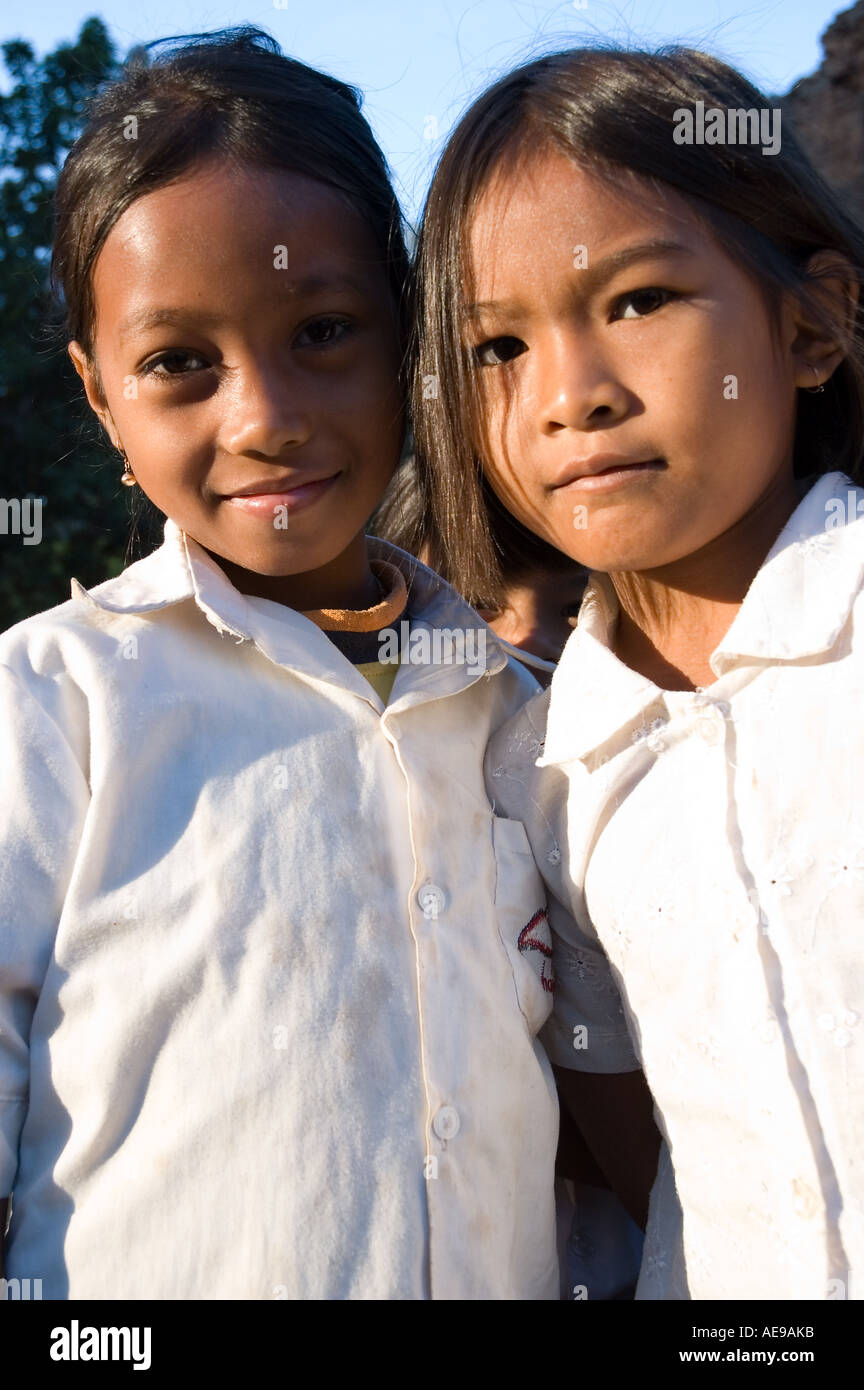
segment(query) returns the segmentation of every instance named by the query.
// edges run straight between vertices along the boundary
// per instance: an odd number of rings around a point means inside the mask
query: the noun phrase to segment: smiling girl
[[[402,450],[405,251],[399,213],[382,158],[350,87],[286,58],[264,34],[241,30],[167,50],[103,93],[60,178],[54,269],[67,309],[71,352],[92,406],[123,460],[123,477],[166,515],[163,546],[113,579],[9,630],[0,641],[0,734],[5,790],[0,827],[0,1194],[14,1197],[5,1273],[40,1280],[44,1297],[137,1299],[558,1298],[552,1178],[558,1117],[550,1068],[535,1036],[552,1007],[543,891],[521,827],[493,818],[482,778],[486,740],[537,688],[456,592],[400,550],[364,532]],[[402,636],[410,661],[382,660]],[[444,629],[463,643],[429,642]]]
[[[487,771],[496,809],[524,821],[549,892],[557,986],[554,1016],[543,1036],[575,1111],[612,1095],[632,1048],[644,1067],[668,1145],[654,1189],[639,1296],[658,1298],[854,1298],[864,1253],[864,1067],[862,1061],[864,869],[860,801],[864,528],[864,374],[859,299],[864,239],[785,131],[779,153],[748,144],[678,144],[681,109],[760,110],[766,99],[726,65],[697,52],[572,51],[545,57],[513,72],[476,101],[449,141],[430,192],[419,249],[416,427],[421,474],[456,584],[466,592],[489,583],[498,563],[482,513],[481,479],[526,527],[593,571],[576,623],[550,687],[492,740]]]

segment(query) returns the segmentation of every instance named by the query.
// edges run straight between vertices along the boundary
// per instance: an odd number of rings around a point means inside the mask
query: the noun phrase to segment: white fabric
[[[783,529],[710,663],[717,680],[702,692],[665,692],[621,663],[609,648],[618,604],[608,576],[594,575],[549,691],[537,696],[491,743],[487,780],[498,812],[523,820],[549,890],[556,983],[555,1018],[542,1034],[555,1063],[599,1072],[622,1070],[628,1060],[624,1021],[653,1092],[674,1167],[674,1179],[665,1153],[654,1191],[638,1298],[748,1299],[859,1298],[864,1241],[864,796],[864,493],[838,472],[817,480]]]
[[[537,687],[498,647],[493,633],[449,587],[393,546],[371,540],[369,549],[413,575],[413,628],[481,628],[486,635],[486,673],[445,663],[400,666],[388,706],[312,621],[274,602],[244,599],[205,551],[167,522],[163,547],[112,580],[10,630],[0,638],[0,760],[3,770],[0,876],[0,1193],[15,1189],[6,1275],[41,1278],[44,1298],[203,1299],[557,1299],[553,1169],[559,1116],[549,1064],[535,1035],[551,1008],[542,950],[518,949],[519,934],[546,901],[522,826],[494,821],[482,781],[488,737]]]

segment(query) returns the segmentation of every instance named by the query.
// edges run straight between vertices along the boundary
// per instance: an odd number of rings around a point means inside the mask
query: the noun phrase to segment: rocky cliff
[[[799,81],[781,101],[784,114],[788,115],[801,141],[827,181],[836,187],[848,201],[849,209],[864,223],[864,0],[859,1],[837,16],[822,35],[824,59],[815,73]]]

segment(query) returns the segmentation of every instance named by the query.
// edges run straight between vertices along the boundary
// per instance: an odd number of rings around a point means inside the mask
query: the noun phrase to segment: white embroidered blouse
[[[608,577],[594,575],[549,691],[537,696],[492,740],[486,774],[497,812],[523,821],[549,892],[556,984],[555,1013],[543,1036],[553,1061],[563,1066],[610,1073],[643,1064],[674,1165],[674,1183],[665,1152],[654,1191],[639,1292],[646,1298],[791,1299],[860,1298],[864,1249],[864,492],[838,472],[819,479],[802,500],[760,568],[731,627],[710,659],[716,682],[700,692],[666,692],[621,663],[609,648],[618,604]]]

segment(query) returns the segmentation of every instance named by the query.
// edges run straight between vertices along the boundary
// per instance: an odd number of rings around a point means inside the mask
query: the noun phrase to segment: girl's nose
[[[222,430],[223,444],[227,452],[238,455],[249,454],[277,457],[287,450],[306,443],[314,432],[308,400],[304,401],[296,385],[288,380],[284,371],[279,371],[247,368],[238,374],[229,397],[231,402]]]
[[[576,345],[570,335],[563,335],[554,342],[546,345],[539,354],[536,400],[538,405],[539,425],[543,433],[552,434],[567,428],[585,431],[598,428],[605,428],[623,418],[631,407],[630,394],[600,355],[582,342]]]

